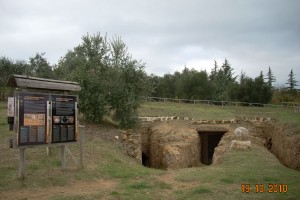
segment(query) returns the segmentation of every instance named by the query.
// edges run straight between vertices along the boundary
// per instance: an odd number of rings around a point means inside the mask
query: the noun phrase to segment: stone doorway
[[[222,137],[226,132],[227,131],[198,131],[198,132],[200,136],[201,145],[201,151],[200,149],[201,155],[201,163],[205,164],[206,165],[210,165],[212,164],[212,160],[215,148],[216,147],[217,147]]]
[[[148,155],[146,155],[143,151],[142,154],[142,165],[148,167],[150,167],[149,163],[149,159]]]

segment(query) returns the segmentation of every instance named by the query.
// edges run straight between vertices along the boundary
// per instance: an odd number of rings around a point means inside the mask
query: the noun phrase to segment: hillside
[[[14,137],[15,133],[8,131],[6,120],[6,102],[0,102],[0,195],[0,199],[52,199],[56,200],[77,199],[209,199],[300,199],[300,172],[283,166],[274,155],[262,146],[254,145],[252,150],[247,152],[233,151],[227,151],[221,164],[180,169],[171,169],[167,170],[148,168],[138,163],[124,152],[120,139],[124,131],[112,125],[103,123],[98,125],[85,123],[82,119],[80,123],[86,126],[84,144],[84,169],[77,169],[69,155],[67,163],[68,172],[60,172],[60,148],[55,148],[50,156],[46,156],[46,148],[36,148],[26,149],[26,179],[22,181],[18,180],[18,150],[8,148],[8,137]],[[278,114],[273,110],[265,111],[247,111],[247,108],[234,111],[230,111],[226,108],[206,107],[195,108],[190,105],[186,107],[181,105],[172,106],[172,105],[145,104],[141,110],[141,115],[179,115],[200,119],[205,118],[210,119],[235,117],[239,113],[253,115],[262,114],[275,116]],[[272,184],[284,184],[288,186],[288,191],[280,193],[257,192],[242,193],[242,184],[250,184],[252,189],[255,189],[255,184],[263,184],[266,189]],[[297,115],[281,113],[278,120],[295,122],[299,119]],[[75,157],[79,158],[79,144],[71,144],[67,146]],[[164,110],[170,107],[169,111]],[[120,136],[117,140],[115,136]]]

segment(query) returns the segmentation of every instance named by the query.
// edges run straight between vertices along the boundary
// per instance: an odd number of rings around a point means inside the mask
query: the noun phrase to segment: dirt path
[[[90,182],[79,181],[66,186],[61,187],[57,186],[49,187],[45,188],[29,189],[11,190],[2,194],[0,194],[1,198],[6,199],[15,199],[27,199],[29,200],[34,199],[32,200],[48,199],[57,195],[75,196],[76,195],[82,196],[83,195],[89,195],[98,194],[99,192],[104,193],[112,190],[117,186],[118,182],[110,180],[98,180],[94,181],[88,181]]]

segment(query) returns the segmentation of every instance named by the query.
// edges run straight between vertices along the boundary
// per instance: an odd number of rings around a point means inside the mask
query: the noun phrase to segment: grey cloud
[[[178,0],[153,0],[149,1],[131,0],[101,0],[73,1],[69,0],[55,1],[23,1],[11,0],[0,2],[0,55],[16,58],[26,59],[37,51],[44,51],[53,64],[70,49],[79,44],[82,36],[88,32],[93,34],[99,31],[104,34],[121,36],[128,45],[129,49],[133,56],[146,62],[146,68],[147,72],[161,75],[165,73],[182,69],[186,63],[188,67],[206,68],[209,72],[215,58],[221,64],[226,56],[235,68],[237,75],[242,70],[251,76],[256,76],[262,70],[266,71],[268,66],[272,68],[279,83],[284,83],[292,67],[300,82],[300,44],[299,35],[300,31],[299,14],[300,1],[294,0],[283,1],[279,0],[253,0],[249,1],[231,0],[213,0],[209,1],[191,0],[182,1]],[[197,62],[203,64],[207,66],[197,66]],[[211,65],[207,64],[211,59]]]

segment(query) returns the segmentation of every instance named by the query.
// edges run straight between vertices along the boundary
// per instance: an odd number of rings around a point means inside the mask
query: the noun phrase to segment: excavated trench
[[[263,145],[271,151],[279,160],[283,164],[288,167],[299,170],[300,168],[300,130],[289,127],[279,126],[273,123],[265,123],[239,122],[238,124],[222,125],[191,126],[189,122],[161,122],[148,125],[138,134],[129,134],[125,137],[127,153],[143,165],[148,167],[157,168],[183,168],[214,164],[219,162],[224,152],[228,150],[231,142],[234,138],[233,134],[233,130],[239,126],[246,127],[249,131],[249,140],[253,143]]]
[[[222,137],[226,132],[224,131],[198,131],[200,137],[199,138],[200,140],[198,144],[198,148],[200,152],[199,155],[199,161],[203,164],[207,165],[211,165],[215,148],[217,147]],[[153,167],[150,164],[154,162],[149,160],[150,159],[148,158],[153,156],[149,156],[149,150],[148,151],[142,152],[142,165],[149,167]],[[148,143],[144,143],[145,147],[141,149],[150,149],[152,145]],[[193,160],[190,158],[186,159],[189,160]],[[163,166],[158,166],[159,169]]]
[[[161,124],[148,128],[141,136],[141,162],[144,166],[156,168],[182,168],[198,166],[203,164],[208,165],[212,164],[213,156],[215,148],[217,147],[222,137],[227,131],[223,127],[219,130],[209,130],[190,128],[181,125],[161,123]]]
[[[261,124],[263,123],[257,123],[259,124],[254,124],[254,128],[253,132],[257,137],[264,138],[265,140],[264,146],[273,154],[277,157],[282,164],[288,167],[293,169],[300,170],[300,130],[298,126],[294,126],[289,124],[277,124],[267,123]]]

